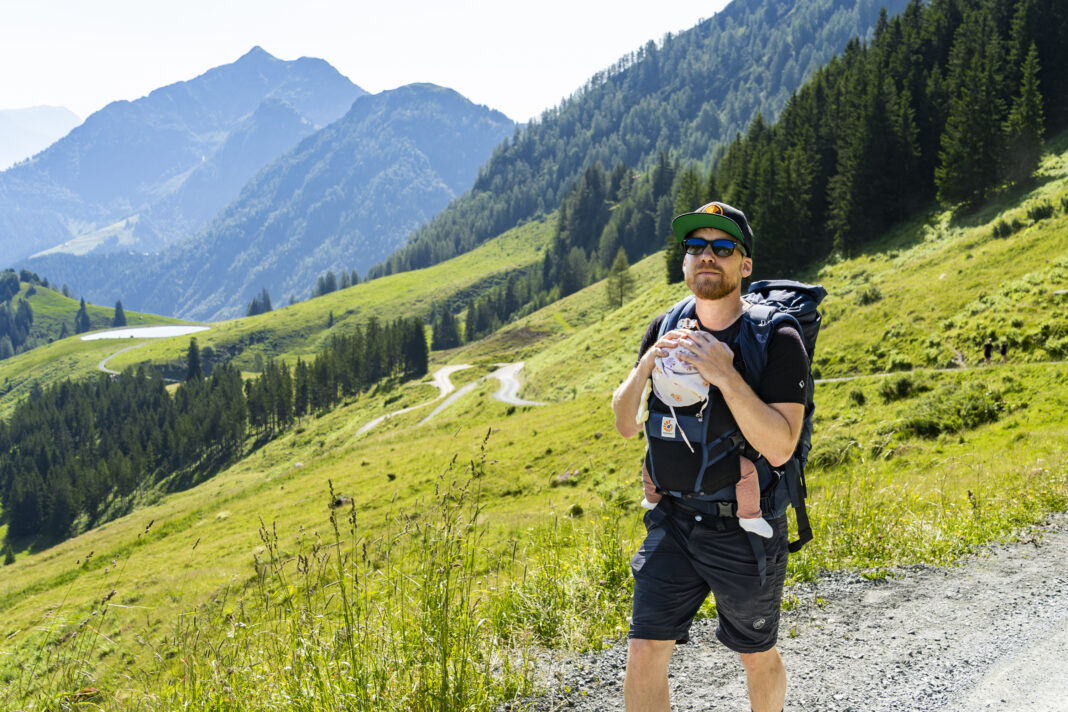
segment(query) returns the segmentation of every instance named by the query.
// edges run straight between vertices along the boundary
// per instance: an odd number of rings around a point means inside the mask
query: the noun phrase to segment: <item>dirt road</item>
[[[801,603],[783,614],[779,646],[789,671],[787,710],[820,712],[903,711],[965,712],[974,710],[1068,712],[1068,514],[1057,514],[1043,527],[1013,544],[989,548],[951,568],[916,566],[895,570],[888,579],[867,580],[857,574],[835,573],[816,583],[796,586],[790,591]],[[670,670],[673,710],[749,710],[744,681],[737,658],[714,639],[714,620],[694,625],[692,643],[677,647]],[[558,691],[540,699],[532,708],[543,712],[566,709],[604,712],[621,710],[625,648],[622,642],[608,651],[558,663],[552,673]]]

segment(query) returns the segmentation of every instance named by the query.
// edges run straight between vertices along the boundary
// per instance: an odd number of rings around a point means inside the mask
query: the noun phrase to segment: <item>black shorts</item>
[[[681,513],[666,497],[656,509],[645,514],[647,536],[631,562],[635,585],[629,638],[686,641],[693,618],[710,592],[714,595],[718,616],[717,637],[731,650],[741,653],[764,652],[776,644],[788,550],[786,517],[770,521],[776,532],[772,538],[763,540],[766,554],[766,580],[762,587],[758,567],[748,535],[739,527],[736,519],[722,519],[705,516],[699,522],[696,513]]]

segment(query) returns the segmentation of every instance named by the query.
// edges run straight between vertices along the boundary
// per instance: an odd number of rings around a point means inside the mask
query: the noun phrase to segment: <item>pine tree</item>
[[[1032,43],[1023,65],[1019,92],[1014,101],[1005,125],[1006,139],[1006,167],[1007,177],[1014,182],[1025,182],[1037,167],[1041,155],[1044,130],[1043,100],[1038,86],[1039,60],[1036,44]]]
[[[616,309],[622,306],[632,291],[636,282],[636,278],[630,271],[625,251],[620,247],[606,279],[606,300],[610,309]]]
[[[704,200],[708,187],[702,185],[697,171],[693,167],[689,167],[680,175],[679,186],[674,206],[674,215],[678,215],[696,210],[708,201]],[[683,261],[685,253],[684,246],[673,234],[669,233],[666,239],[665,262],[668,283],[675,283],[683,281]]]
[[[993,21],[986,12],[977,10],[972,12],[957,30],[950,58],[950,75],[947,80],[950,96],[950,107],[941,141],[940,164],[936,169],[935,176],[939,200],[946,205],[960,203],[971,208],[996,185],[1001,173],[999,164],[1003,151],[1003,113],[999,80],[1000,74],[1001,44],[993,27]]]
[[[203,376],[201,365],[200,353],[196,338],[191,338],[187,352],[187,363],[186,382],[200,380]]]
[[[80,301],[80,306],[75,318],[75,333],[83,333],[89,331],[91,327],[90,318],[87,312],[86,304],[83,297]]]
[[[112,327],[123,327],[127,325],[127,322],[121,301],[117,301],[115,305],[114,314],[112,321]]]
[[[6,542],[1,553],[3,556],[3,565],[6,566],[15,563],[15,554],[10,542]]]
[[[259,295],[253,298],[246,312],[246,316],[254,316],[272,311],[272,306],[270,297],[267,289],[265,286]]]
[[[449,309],[444,307],[438,310],[437,318],[433,321],[432,334],[432,349],[437,350],[450,349],[460,345],[459,333],[456,318]],[[469,341],[472,334],[468,334]],[[472,307],[469,307],[469,313]]]

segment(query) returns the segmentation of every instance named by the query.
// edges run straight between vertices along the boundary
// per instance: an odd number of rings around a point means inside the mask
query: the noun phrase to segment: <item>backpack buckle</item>
[[[734,510],[734,503],[729,501],[715,501],[716,509],[716,516],[723,518],[731,518],[736,516]]]

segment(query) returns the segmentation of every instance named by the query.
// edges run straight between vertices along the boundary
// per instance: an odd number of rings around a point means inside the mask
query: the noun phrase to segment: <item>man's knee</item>
[[[741,662],[749,675],[771,672],[777,672],[783,668],[783,662],[776,647],[773,647],[769,650],[757,653],[740,653]]]
[[[628,667],[652,673],[661,670],[666,671],[675,644],[675,640],[654,640],[631,638],[628,645]]]

